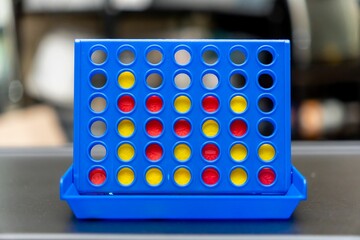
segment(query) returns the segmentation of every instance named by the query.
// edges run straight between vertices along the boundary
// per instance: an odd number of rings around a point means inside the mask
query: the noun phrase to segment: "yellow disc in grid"
[[[125,168],[120,169],[117,175],[118,182],[122,185],[124,186],[128,186],[132,184],[135,179],[135,175],[132,169],[127,167],[123,167]]]
[[[118,82],[121,88],[125,89],[129,89],[130,88],[134,85],[135,81],[135,77],[134,74],[128,71],[123,71],[118,77]]]
[[[127,143],[123,143],[125,144],[121,144],[118,149],[118,155],[119,159],[125,162],[131,161],[135,154],[135,152],[134,148],[131,144]]]
[[[247,180],[248,177],[246,171],[244,169],[240,168],[236,168],[234,169],[233,169],[230,175],[230,179],[232,183],[236,186],[241,186],[245,184]]]
[[[118,130],[119,134],[123,137],[129,137],[134,133],[135,129],[134,123],[131,120],[125,119],[118,124]]]
[[[230,108],[231,108],[233,112],[237,113],[241,113],[245,111],[247,107],[247,102],[245,98],[241,96],[235,96],[231,99],[230,104]]]
[[[235,144],[231,147],[230,154],[233,160],[238,162],[242,161],[246,158],[247,154],[247,149],[244,145],[240,144]]]
[[[177,160],[182,162],[186,161],[190,158],[191,154],[191,150],[189,146],[187,144],[181,143],[176,146],[174,150],[174,155]]]
[[[272,160],[273,160],[274,157],[276,152],[274,147],[270,144],[262,144],[258,150],[258,154],[261,160],[268,162]]]
[[[159,185],[162,181],[163,179],[163,175],[160,169],[156,168],[151,168],[146,172],[146,176],[145,176],[147,183],[151,186],[155,186]]]
[[[190,182],[191,178],[191,174],[189,170],[185,168],[181,167],[176,170],[174,174],[174,181],[180,186],[185,186]]]
[[[205,121],[202,126],[202,130],[205,136],[208,137],[214,137],[218,134],[219,130],[219,126],[217,122],[214,120],[210,119]]]
[[[177,112],[182,113],[186,113],[190,110],[191,106],[191,101],[188,96],[181,95],[176,98],[174,102],[174,106]]]

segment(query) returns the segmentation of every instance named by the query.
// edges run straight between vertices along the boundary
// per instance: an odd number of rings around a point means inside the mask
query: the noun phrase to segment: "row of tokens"
[[[190,169],[185,166],[180,166],[175,168],[172,175],[172,179],[177,186],[182,187],[188,186],[191,182],[193,175]],[[145,182],[152,187],[157,187],[161,185],[165,179],[164,177],[163,170],[157,166],[151,166],[146,169],[144,176]],[[202,170],[200,178],[202,183],[206,186],[211,187],[216,186],[220,180],[220,171],[215,166],[207,166]],[[122,166],[117,172],[116,178],[120,186],[127,187],[131,186],[135,182],[136,178],[135,170],[129,166]],[[248,172],[241,166],[236,166],[230,171],[228,179],[234,186],[239,187],[244,186],[248,180]],[[102,186],[106,181],[108,176],[105,170],[101,167],[95,167],[89,171],[89,175],[88,175],[90,183],[94,186]],[[259,169],[257,176],[259,182],[265,186],[269,186],[273,184],[276,178],[276,174],[273,168],[268,167],[264,167]]]

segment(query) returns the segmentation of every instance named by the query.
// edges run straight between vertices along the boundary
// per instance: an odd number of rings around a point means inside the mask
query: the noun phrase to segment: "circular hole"
[[[92,99],[90,105],[91,109],[96,113],[100,113],[104,111],[107,105],[106,99],[102,97],[96,97]]]
[[[105,74],[103,73],[96,73],[91,76],[91,85],[95,88],[99,88],[97,89],[104,87],[107,81],[107,78]]]
[[[212,143],[207,143],[209,144],[204,145],[202,149],[202,155],[205,160],[211,162],[217,160],[219,156],[220,152],[220,151],[217,145]]]
[[[262,160],[266,162],[272,161],[274,159],[275,155],[276,152],[274,147],[270,144],[263,144],[259,147],[258,151],[258,155],[260,158]]]
[[[89,179],[92,184],[98,186],[102,185],[106,180],[107,176],[105,170],[101,168],[95,168],[91,170],[89,174]]]
[[[132,121],[128,119],[123,119],[125,120],[121,120],[118,125],[118,131],[119,135],[126,138],[132,136],[135,130],[135,126],[133,122]]]
[[[217,121],[210,119],[211,120],[207,120],[203,123],[202,128],[203,134],[207,137],[212,138],[218,135],[219,131],[219,125]]]
[[[178,64],[184,66],[182,65],[187,65],[190,61],[191,60],[191,56],[189,52],[190,51],[188,51],[184,49],[179,49],[181,50],[176,51],[175,56],[174,54],[175,62]]]
[[[214,50],[207,50],[203,52],[202,57],[203,60],[206,64],[211,65],[215,64],[217,62],[219,57],[218,58],[218,53]]]
[[[246,182],[248,178],[247,172],[242,168],[236,168],[232,170],[230,174],[230,179],[232,183],[236,186],[243,186]]]
[[[121,112],[128,113],[132,111],[134,109],[135,105],[135,101],[133,97],[129,95],[122,95],[118,100],[118,107]]]
[[[151,95],[153,96],[149,96],[146,101],[146,107],[149,112],[154,113],[158,113],[163,107],[163,102],[162,98],[156,95]]]
[[[244,63],[246,60],[246,55],[242,52],[244,51],[238,50],[233,50],[232,52],[231,50],[230,56],[231,62],[236,65],[240,65]]]
[[[104,135],[106,131],[107,128],[106,123],[100,120],[98,120],[94,121],[91,125],[90,130],[92,135],[96,137],[100,137]]]
[[[233,121],[232,122],[230,126],[230,130],[233,136],[237,137],[241,137],[245,135],[247,131],[247,125],[245,121],[243,120],[237,119]]]
[[[184,119],[179,119],[181,120],[177,120],[174,125],[174,131],[177,136],[181,137],[185,137],[189,135],[191,130],[191,126],[190,122]]]
[[[105,146],[104,146],[101,144],[95,144],[95,145],[91,147],[90,154],[91,158],[96,161],[100,161],[104,159],[106,155],[106,150]]]
[[[154,168],[149,168],[146,173],[145,176],[147,183],[151,186],[156,186],[160,185],[163,179],[163,175],[162,171],[158,168],[152,167]]]
[[[191,149],[188,145],[184,143],[181,143],[177,145],[176,146],[174,149],[174,156],[177,160],[181,162],[185,162],[185,161],[189,160],[189,159],[191,155]]]
[[[118,77],[118,83],[121,88],[125,89],[129,89],[133,87],[135,83],[135,77],[133,73],[129,71],[125,71],[121,73],[120,73]]]
[[[191,106],[191,102],[190,98],[184,95],[183,95],[176,97],[176,98],[174,102],[174,107],[177,112],[182,113],[186,113],[190,110]]]
[[[119,57],[119,61],[123,64],[127,65],[133,63],[135,59],[135,55],[133,51],[131,50],[124,50],[120,52]]]
[[[209,167],[210,168],[206,168],[202,173],[202,179],[205,184],[209,186],[213,186],[213,185],[217,184],[220,178],[220,174],[219,173],[215,168]]]
[[[123,167],[118,171],[117,178],[119,183],[123,186],[129,186],[134,182],[135,178],[135,174],[133,170],[131,168],[127,167]]]
[[[156,137],[160,136],[163,130],[163,125],[159,120],[155,119],[152,119],[146,123],[146,131],[150,137]]]
[[[262,111],[268,113],[266,112],[271,112],[274,108],[274,104],[272,99],[268,97],[263,97],[259,99],[258,106],[260,109]]]
[[[127,143],[124,143],[120,145],[118,149],[118,156],[121,161],[128,162],[132,160],[135,154],[135,150],[133,146],[131,144]]]
[[[235,96],[231,99],[230,103],[230,107],[234,113],[242,113],[246,110],[247,106],[247,100],[242,96]]]
[[[259,172],[258,174],[258,178],[260,182],[264,185],[268,185],[266,186],[273,184],[276,178],[276,175],[274,171],[270,168],[262,168]]]
[[[242,144],[237,143],[232,146],[230,150],[230,155],[233,160],[237,162],[240,162],[244,160],[247,156],[248,152],[247,153],[247,148]]]
[[[233,74],[232,74],[230,78],[230,82],[233,87],[237,89],[243,88],[246,84],[246,79],[244,75],[240,73],[235,73]]]
[[[191,175],[190,171],[187,168],[181,167],[177,169],[174,174],[174,180],[176,184],[180,186],[184,186],[188,185],[191,179]]]
[[[155,65],[160,63],[161,62],[163,58],[163,54],[158,50],[152,50],[148,52],[146,57],[148,62],[151,64]]]
[[[103,50],[100,49],[93,51],[91,55],[91,61],[95,64],[101,64],[105,62],[107,58],[107,53]]]
[[[163,155],[163,151],[162,146],[156,143],[150,143],[146,148],[145,152],[148,159],[149,160],[153,162],[159,161],[162,157]]]
[[[202,103],[202,108],[203,108],[205,112],[212,113],[216,112],[218,110],[219,106],[219,101],[217,97],[213,96],[207,96],[203,98]]]
[[[178,88],[184,90],[182,89],[187,89],[189,86],[191,82],[190,76],[188,74],[184,73],[180,73],[176,75],[174,79],[175,84],[177,87]]]
[[[270,121],[264,120],[260,122],[258,126],[258,130],[262,136],[268,137],[272,135],[273,134],[275,130],[274,126]]]
[[[209,89],[213,89],[217,87],[219,82],[219,80],[217,76],[218,75],[216,75],[212,73],[208,73],[204,75],[202,79],[203,84],[205,87],[205,88]]]
[[[262,64],[267,65],[271,64],[273,61],[273,55],[270,51],[266,50],[261,50],[263,51],[260,51],[258,55],[258,59]]]
[[[161,75],[158,73],[152,73],[148,75],[146,79],[147,85],[151,88],[157,88],[161,86],[163,80],[162,75]]]
[[[267,89],[271,88],[273,85],[273,78],[270,74],[264,73],[260,75],[258,80],[259,82],[259,84],[262,88]]]

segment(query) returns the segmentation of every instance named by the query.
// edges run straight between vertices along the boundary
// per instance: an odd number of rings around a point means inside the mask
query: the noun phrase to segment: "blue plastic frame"
[[[67,201],[78,218],[118,218],[122,219],[175,218],[195,219],[200,218],[289,218],[299,201],[306,199],[306,181],[291,164],[290,97],[290,44],[288,40],[98,40],[75,40],[74,148],[74,164],[61,180],[61,198]],[[213,162],[207,162],[201,154],[201,147],[208,142],[214,142],[219,146],[220,158]],[[183,188],[174,183],[173,172],[180,166],[186,166],[192,174],[190,183]],[[151,166],[159,167],[163,173],[163,182],[156,187],[149,186],[145,180],[145,172]],[[131,143],[136,151],[134,158],[129,162],[121,162],[117,155],[117,148],[121,142]],[[134,171],[136,179],[130,186],[123,186],[116,180],[117,171],[124,166],[130,167]],[[178,162],[173,155],[174,145],[186,142],[192,150],[190,160],[186,162]],[[163,147],[163,155],[160,161],[152,162],[146,159],[145,149],[150,142],[156,142]],[[159,113],[148,112],[145,103],[148,96],[153,94],[162,97],[165,106]],[[191,124],[191,131],[188,137],[181,137],[174,135],[173,126],[178,119],[188,119]],[[273,161],[265,162],[260,159],[257,152],[260,144],[269,143],[275,147],[276,153]],[[145,123],[151,119],[158,119],[162,122],[164,129],[161,135],[155,138],[146,134]],[[206,167],[212,167],[218,170],[220,178],[216,185],[210,186],[204,184],[201,173]],[[174,99],[180,95],[187,95],[191,100],[191,110],[185,114],[179,113],[173,107]],[[117,108],[117,101],[123,94],[133,96],[136,106],[131,112],[123,113]],[[231,183],[230,172],[235,167],[241,167],[247,171],[247,179],[244,185],[239,187]],[[208,113],[203,110],[200,100],[209,95],[218,97],[220,108],[215,113]],[[106,181],[100,186],[93,185],[88,178],[90,170],[101,166],[106,172]],[[117,131],[117,125],[123,119],[129,119],[134,122],[135,132],[128,138],[122,137]],[[247,148],[247,155],[244,161],[238,162],[231,159],[230,148],[235,143],[242,143]],[[204,135],[202,131],[202,123],[209,119],[216,120],[220,128],[219,134],[211,138]],[[247,109],[242,113],[235,113],[230,109],[230,99],[235,95],[243,96],[247,101]],[[133,73],[135,77],[135,84],[129,89],[122,89],[117,82],[118,75],[125,71]],[[237,138],[230,133],[231,122],[236,119],[242,119],[247,125],[246,135]],[[265,167],[273,169],[277,177],[271,185],[263,185],[258,178],[259,170]],[[90,109],[89,103],[94,96],[103,96],[107,101],[107,105],[103,112],[97,114]],[[191,78],[191,85],[185,89],[178,89],[173,80],[178,72],[187,72]],[[107,151],[103,160],[97,161],[91,159],[90,152],[91,146],[101,143]],[[155,89],[147,86],[146,79],[149,74],[154,72],[160,73],[163,79],[161,85]],[[218,85],[213,89],[206,89],[201,78],[207,73],[214,73],[218,78]],[[270,97],[274,103],[274,109],[269,112],[262,112],[258,106],[258,99],[263,96]],[[95,136],[91,133],[90,126],[96,119],[106,123],[106,130],[103,136]],[[174,54],[180,49],[186,49],[191,55],[190,61],[184,65],[177,64]],[[276,130],[269,136],[262,136],[258,129],[260,122],[265,120],[270,121]],[[261,88],[257,79],[261,73],[269,73],[273,78],[273,86],[267,89]],[[162,59],[157,65],[147,61],[147,54],[152,48],[161,51]],[[241,73],[245,78],[245,85],[240,88],[233,87],[230,80],[232,73]],[[91,80],[92,74],[103,73],[107,79],[104,86],[97,88],[92,85]],[[103,50],[107,56],[103,64],[92,63],[91,54],[96,50]],[[134,51],[134,62],[122,64],[118,57],[123,50]],[[244,62],[238,65],[231,61],[231,53],[234,49],[242,51],[246,58]],[[202,57],[204,52],[210,49],[217,53],[217,61],[208,65]],[[269,51],[273,58],[271,64],[262,64],[257,55],[264,50]]]

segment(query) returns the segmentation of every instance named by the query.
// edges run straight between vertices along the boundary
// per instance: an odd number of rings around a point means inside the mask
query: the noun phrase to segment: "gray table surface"
[[[218,237],[222,239],[236,239],[240,236],[251,239],[253,234],[262,234],[253,239],[269,238],[274,239],[288,239],[290,235],[305,238],[315,235],[328,240],[330,235],[342,238],[360,239],[360,142],[294,142],[292,149],[293,163],[308,180],[308,200],[300,203],[292,217],[288,220],[276,220],[266,221],[262,220],[214,221],[167,221],[163,220],[131,221],[76,220],[67,204],[59,199],[59,180],[71,163],[72,159],[72,146],[61,148],[31,149],[0,149],[0,238],[23,239],[51,239],[76,238],[95,239],[138,239],[142,238],[153,239],[214,239]]]

